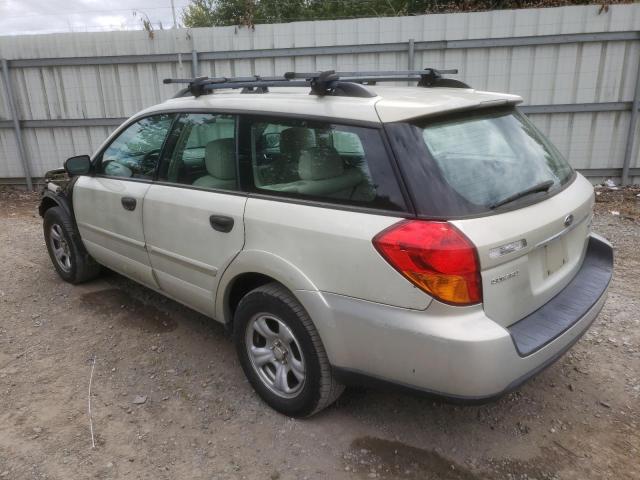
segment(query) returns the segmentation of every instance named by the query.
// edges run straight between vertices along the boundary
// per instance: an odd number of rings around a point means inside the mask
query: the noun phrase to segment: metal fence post
[[[25,148],[23,143],[19,119],[16,105],[12,90],[9,72],[9,65],[7,59],[1,59],[2,72],[5,88],[6,99],[9,106],[11,118],[18,148],[18,153],[23,169],[28,190],[33,190],[32,179]]]
[[[195,78],[198,76],[198,69],[199,71],[198,62],[198,53],[195,49],[193,50],[192,51],[192,63],[191,67],[192,73],[192,77]]]
[[[413,38],[410,38],[408,42],[408,70],[412,70],[414,69],[415,61],[415,42]]]
[[[635,141],[635,136],[637,128],[640,105],[640,61],[639,63],[636,78],[635,90],[628,133],[626,143],[623,165],[622,180],[622,185],[627,185],[630,183],[629,172]]]

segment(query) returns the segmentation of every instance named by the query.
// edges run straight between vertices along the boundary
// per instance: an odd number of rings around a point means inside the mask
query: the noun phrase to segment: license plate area
[[[560,269],[566,262],[565,249],[563,243],[563,239],[557,239],[544,246],[546,271],[548,277]]]

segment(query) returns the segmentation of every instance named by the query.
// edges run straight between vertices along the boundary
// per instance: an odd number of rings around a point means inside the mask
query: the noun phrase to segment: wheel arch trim
[[[280,283],[292,293],[300,301],[299,296],[295,294],[297,290],[318,291],[318,289],[311,279],[289,261],[281,257],[262,250],[242,250],[225,270],[220,280],[217,290],[215,304],[215,318],[221,322],[228,325],[232,323],[232,318],[229,303],[229,297],[235,281],[243,274],[253,273],[267,276]]]
[[[65,197],[63,197],[49,190],[45,190],[42,195],[38,208],[38,211],[41,217],[43,217],[46,211],[54,206],[59,206],[73,219],[72,209],[70,205],[70,201]],[[51,205],[52,202],[55,205]]]

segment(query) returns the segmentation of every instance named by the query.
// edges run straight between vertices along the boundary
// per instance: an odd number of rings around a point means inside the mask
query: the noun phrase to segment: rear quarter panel
[[[432,298],[415,287],[387,263],[374,248],[372,241],[374,235],[402,219],[394,217],[300,204],[254,198],[249,198],[245,212],[246,243],[243,251],[234,263],[241,262],[249,255],[260,256],[266,260],[253,266],[258,273],[265,263],[280,265],[276,268],[285,276],[283,283],[292,290],[318,290],[406,308],[424,310],[429,304]]]

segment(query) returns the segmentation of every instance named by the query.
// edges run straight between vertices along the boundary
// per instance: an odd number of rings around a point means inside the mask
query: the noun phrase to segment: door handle
[[[231,231],[234,225],[234,220],[232,217],[216,215],[210,215],[209,220],[210,224],[213,229],[220,232],[227,233]]]
[[[121,202],[125,210],[131,211],[135,210],[137,203],[136,199],[131,197],[122,197]]]

